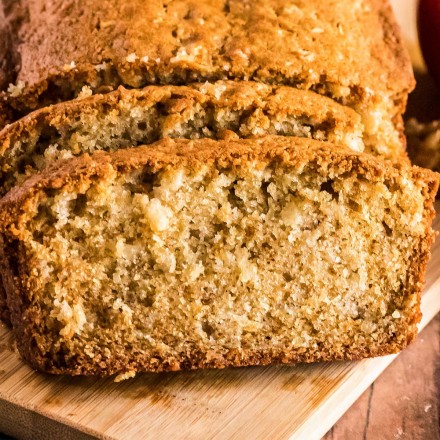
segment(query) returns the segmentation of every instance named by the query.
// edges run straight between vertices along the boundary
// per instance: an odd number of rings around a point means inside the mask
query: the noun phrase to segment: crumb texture
[[[123,89],[104,95],[97,95],[42,109],[15,123],[0,132],[0,182],[3,193],[32,174],[43,169],[55,160],[100,150],[110,151],[142,144],[150,144],[164,137],[197,139],[202,138],[245,138],[266,135],[278,135],[304,137],[327,141],[358,151],[364,151],[361,117],[356,112],[316,93],[283,86],[270,86],[254,82],[219,81],[213,84],[207,83],[184,86],[151,86],[141,90],[129,90]]]
[[[21,300],[7,293],[15,329],[21,336],[21,354],[40,370],[78,374],[173,370],[192,368],[357,358],[394,352],[405,346],[415,335],[423,273],[433,236],[430,227],[432,200],[439,180],[436,175],[409,168],[398,170],[369,158],[305,139],[260,141],[164,141],[152,147],[68,160],[10,193],[1,203],[2,229],[8,246],[18,246],[19,262]]]

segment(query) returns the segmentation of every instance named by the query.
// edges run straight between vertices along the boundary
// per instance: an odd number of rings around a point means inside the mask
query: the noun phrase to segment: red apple
[[[423,56],[429,71],[436,82],[440,87],[440,0],[419,0],[418,19],[418,33]]]

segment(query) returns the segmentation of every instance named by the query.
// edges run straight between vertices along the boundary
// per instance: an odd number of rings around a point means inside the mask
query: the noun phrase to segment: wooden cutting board
[[[128,381],[116,384],[111,380],[53,377],[36,373],[21,363],[13,348],[10,332],[0,326],[0,431],[18,438],[47,439],[83,439],[93,436],[110,439],[235,439],[320,439],[363,392],[393,360],[393,356],[354,362],[242,369],[153,375],[145,374]],[[440,237],[433,249],[422,306],[424,316],[420,326],[420,330],[440,311]],[[417,0],[392,0],[404,31],[416,69],[424,71],[416,40],[414,13]],[[440,214],[435,223],[436,229],[440,230]],[[426,96],[422,96],[422,111],[426,105]],[[436,210],[440,213],[440,202]]]
[[[56,377],[36,373],[21,362],[14,350],[10,331],[0,327],[0,431],[16,437],[37,439],[48,438],[87,438],[91,435],[108,439],[244,439],[320,439],[361,394],[394,359],[395,355],[362,361],[275,367],[261,367],[164,374],[144,374],[126,382],[114,383],[111,379],[75,378]],[[440,238],[434,246],[422,302],[423,317],[420,330],[440,311]],[[435,228],[440,231],[440,213],[435,221]],[[440,202],[436,210],[440,212]]]

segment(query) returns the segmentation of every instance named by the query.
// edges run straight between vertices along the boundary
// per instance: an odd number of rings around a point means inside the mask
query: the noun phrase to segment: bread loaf
[[[397,167],[374,157],[305,138],[267,137],[247,140],[162,140],[151,146],[83,156],[61,161],[12,190],[0,202],[0,230],[4,244],[1,257],[8,304],[20,354],[34,368],[51,373],[106,375],[116,373],[156,371],[361,358],[392,353],[404,348],[415,336],[420,315],[420,294],[434,233],[431,229],[433,202],[440,176],[430,171],[404,165]]]
[[[1,114],[10,122],[40,107],[78,97],[85,85],[94,92],[107,92],[121,85],[137,88],[152,84],[186,84],[192,82],[224,80],[250,80],[273,84],[282,84],[318,92],[354,109],[361,115],[365,130],[365,144],[378,154],[398,158],[404,155],[404,141],[401,115],[404,110],[408,93],[414,86],[411,64],[387,0],[310,0],[306,2],[298,0],[229,0],[222,2],[211,0],[188,1],[138,0],[123,2],[117,0],[85,1],[59,0],[48,2],[40,0],[6,1],[5,15],[12,37],[12,81],[6,90],[3,86]]]

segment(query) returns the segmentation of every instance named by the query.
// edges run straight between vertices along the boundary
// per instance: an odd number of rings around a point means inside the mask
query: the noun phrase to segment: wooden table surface
[[[356,402],[327,434],[323,440],[392,440],[396,439],[421,440],[440,440],[440,421],[439,417],[440,405],[440,315],[437,316],[418,337],[415,343],[397,357],[385,371]]]

